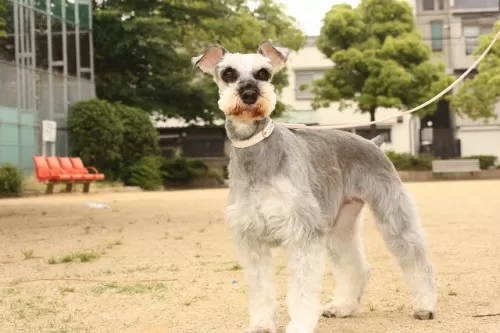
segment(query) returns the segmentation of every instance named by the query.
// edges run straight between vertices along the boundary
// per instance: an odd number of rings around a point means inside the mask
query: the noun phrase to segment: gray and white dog
[[[420,319],[433,319],[436,308],[436,298],[432,266],[428,260],[426,241],[413,200],[403,185],[393,165],[380,148],[380,140],[371,141],[345,131],[336,130],[292,129],[272,122],[270,116],[276,105],[276,95],[271,81],[274,74],[285,66],[289,51],[264,40],[255,54],[228,53],[220,44],[209,47],[205,53],[192,59],[194,66],[211,75],[218,86],[220,97],[218,104],[226,118],[226,132],[233,145],[230,156],[229,173],[229,193],[226,212],[226,218],[238,251],[248,285],[250,324],[248,333],[277,333],[277,305],[271,248],[281,246],[287,251],[289,274],[287,302],[291,320],[286,329],[286,333],[313,333],[321,313],[327,317],[344,317],[353,315],[360,309],[360,302],[370,275],[370,267],[366,261],[362,244],[360,214],[365,203],[371,208],[383,239],[404,273],[412,293],[414,317]],[[333,263],[337,281],[331,302],[322,307],[320,302],[325,260],[328,256]]]

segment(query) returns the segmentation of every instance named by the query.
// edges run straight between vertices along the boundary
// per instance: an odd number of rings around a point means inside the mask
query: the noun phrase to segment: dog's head
[[[260,43],[257,53],[247,54],[231,53],[219,45],[214,45],[208,48],[203,55],[191,58],[193,65],[200,68],[204,73],[211,74],[219,89],[219,108],[228,116],[250,121],[263,119],[269,116],[276,106],[276,95],[271,81],[274,75],[284,67],[289,53],[289,49],[274,46],[268,40]]]

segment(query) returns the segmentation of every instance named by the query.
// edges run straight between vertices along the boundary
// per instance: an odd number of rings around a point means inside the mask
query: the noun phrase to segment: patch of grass
[[[101,253],[100,253],[93,251],[88,252],[84,251],[80,252],[78,252],[66,255],[57,260],[53,257],[50,258],[48,264],[67,263],[74,262],[78,261],[83,263],[84,262],[89,262],[93,260],[99,259],[101,257]]]
[[[59,289],[61,293],[71,293],[75,292],[75,288],[73,287],[60,287]]]
[[[34,258],[34,250],[32,249],[24,251],[23,252],[24,260],[28,260]]]
[[[185,238],[181,236],[178,236],[173,238],[176,240],[182,240]]]
[[[91,227],[90,226],[86,226],[85,228],[84,226],[84,232],[85,234],[89,234],[90,233],[90,229]]]
[[[118,294],[135,294],[156,293],[160,293],[167,290],[167,286],[163,283],[148,283],[140,284],[142,283],[137,283],[133,285],[121,285],[116,282],[106,283],[92,289],[93,292],[97,294],[101,294],[107,291],[112,291]]]
[[[457,296],[458,294],[452,290],[451,289],[448,291],[448,295],[451,296]]]
[[[371,302],[369,302],[369,310],[372,312],[376,310],[374,309],[376,309],[374,304]]]
[[[176,272],[180,270],[178,266],[174,264],[172,264],[166,269],[171,272]]]
[[[112,242],[108,243],[106,247],[109,249],[115,246],[121,245],[123,244],[121,240],[119,240]]]
[[[48,260],[48,264],[57,264],[57,259],[56,261],[55,257],[50,257]]]
[[[231,266],[228,270],[231,271],[237,271],[242,270],[242,266],[240,264],[236,263],[235,264]]]

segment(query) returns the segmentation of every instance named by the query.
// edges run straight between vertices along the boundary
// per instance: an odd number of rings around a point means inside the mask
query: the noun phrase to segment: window
[[[433,21],[431,22],[432,50],[434,52],[438,52],[443,50],[443,35],[442,37],[443,31],[443,25],[442,21]]]
[[[389,128],[377,128],[376,131],[377,135],[380,135],[384,137],[384,142],[387,143],[391,143],[391,129]],[[371,134],[371,129],[369,128],[358,128],[355,133],[367,139],[373,139],[373,137]]]
[[[444,0],[438,0],[438,9],[440,10],[444,10]]]
[[[425,11],[429,11],[434,10],[434,0],[423,0],[423,10]]]
[[[463,34],[465,41],[465,52],[467,55],[471,55],[476,47],[479,45],[478,37],[481,35],[491,33],[493,27],[489,26],[463,26]]]
[[[324,74],[324,70],[296,70],[295,73],[295,93],[296,99],[313,99],[312,89],[312,85],[315,80],[322,78]],[[301,87],[305,88],[302,91]]]

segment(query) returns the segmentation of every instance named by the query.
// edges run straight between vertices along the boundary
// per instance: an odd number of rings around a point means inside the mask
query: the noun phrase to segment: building
[[[371,121],[368,113],[363,114],[352,108],[341,111],[339,109],[339,103],[332,103],[330,107],[316,110],[312,110],[311,103],[313,96],[310,89],[300,90],[301,86],[311,85],[314,80],[321,78],[325,70],[334,64],[323,55],[315,45],[316,36],[309,36],[303,49],[289,55],[287,66],[290,84],[283,91],[281,97],[282,102],[294,108],[275,121],[286,123],[298,123],[310,125],[342,125],[364,123]],[[377,125],[378,134],[384,135],[386,140],[383,149],[399,152],[409,152],[414,153],[418,152],[418,143],[415,139],[418,133],[418,122],[416,118],[406,115]],[[396,109],[378,108],[376,114],[376,119],[381,119],[401,114],[400,110]],[[363,127],[350,130],[364,137],[371,138],[369,127]]]
[[[483,34],[491,33],[494,24],[500,17],[499,0],[415,0],[415,12],[417,25],[422,34],[422,38],[432,49],[434,58],[446,64],[448,72],[460,76],[472,65],[475,60],[472,55],[473,50],[478,46],[478,37]],[[461,155],[492,154],[500,157],[500,118],[489,120],[487,124],[482,120],[474,121],[468,118],[462,118],[453,113],[447,104],[443,103],[438,110],[436,117],[425,119],[421,125],[424,129],[431,120],[433,127],[432,131],[435,143],[439,142],[448,144],[456,138],[459,143]],[[497,105],[496,111],[500,117],[500,105]]]
[[[6,23],[6,28],[0,27],[0,163],[9,162],[19,166],[28,174],[33,172],[32,155],[43,154],[68,155],[67,124],[68,108],[74,102],[95,97],[92,45],[92,0],[5,0],[0,3],[0,16]],[[44,143],[43,120],[55,121],[57,126],[55,142]]]

